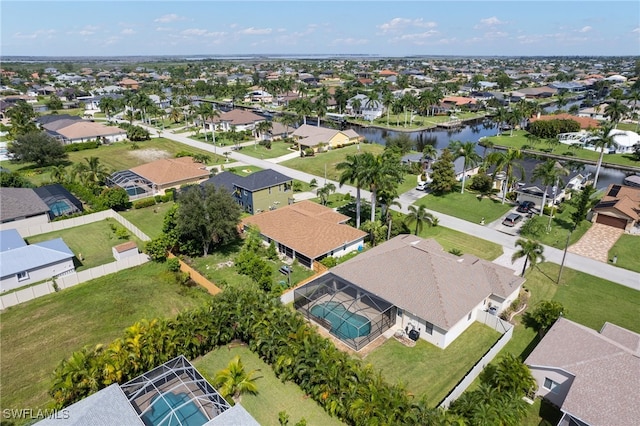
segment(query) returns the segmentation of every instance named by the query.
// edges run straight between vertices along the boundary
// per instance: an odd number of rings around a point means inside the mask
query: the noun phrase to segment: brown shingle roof
[[[130,170],[142,177],[147,179],[157,185],[165,185],[190,180],[194,181],[209,177],[210,173],[202,163],[198,163],[193,161],[192,157],[180,157],[182,158],[162,159],[135,167]]]
[[[228,122],[232,125],[245,125],[254,123],[262,121],[265,121],[265,118],[254,113],[246,110],[235,109],[221,114],[213,120],[206,120],[209,122],[213,121],[215,123]]]
[[[349,218],[330,209],[307,200],[291,205],[282,207],[272,211],[263,212],[244,219],[242,224],[257,226],[262,234],[312,259],[316,258],[335,249],[341,249],[345,243],[349,244],[364,237],[366,233],[343,223]]]
[[[527,365],[560,368],[575,376],[574,380],[562,406],[563,410],[592,425],[636,425],[640,415],[640,405],[637,400],[640,383],[640,352],[626,346],[632,340],[638,341],[640,335],[606,322],[602,335],[589,328],[560,317],[526,360]]]
[[[435,240],[427,240],[411,235],[400,235],[332,269],[332,273],[447,331],[486,298],[492,294],[505,298],[521,286],[525,279],[512,275],[514,271],[467,254],[461,258],[445,252]]]
[[[119,253],[121,253],[130,250],[134,248],[137,248],[137,244],[133,241],[129,241],[118,245],[113,248]]]
[[[628,186],[611,184],[607,189],[599,204],[594,207],[594,210],[598,211],[602,211],[603,209],[612,208],[634,220],[640,220],[640,188],[636,188]],[[620,187],[617,193],[615,196],[610,196],[611,191],[614,186]],[[609,205],[610,202],[615,202],[615,204]]]
[[[581,129],[591,129],[598,128],[600,125],[599,121],[588,117],[580,117],[564,113],[560,114],[550,115],[545,115],[538,117],[534,117],[529,120],[533,122],[540,120],[546,121],[551,120],[571,120],[575,121],[579,123]]]
[[[58,129],[57,133],[68,139],[93,138],[98,137],[116,135],[126,134],[126,131],[117,127],[107,126],[97,123],[86,121],[77,121],[68,126]]]

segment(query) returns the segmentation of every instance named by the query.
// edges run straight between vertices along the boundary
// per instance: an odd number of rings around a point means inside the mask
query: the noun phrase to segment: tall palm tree
[[[334,184],[329,182],[330,183],[326,183],[323,187],[318,188],[316,191],[317,196],[320,198],[321,202],[322,205],[326,206],[328,201],[329,196],[336,191],[336,188]]]
[[[104,97],[100,100],[99,105],[99,107],[101,111],[105,113],[107,120],[110,120],[111,116],[111,115],[115,110],[116,106],[116,102],[114,98],[108,97]]]
[[[297,120],[295,116],[291,114],[285,114],[278,120],[282,123],[285,128],[285,138],[288,138],[288,128],[293,125],[297,123]]]
[[[615,132],[613,132],[615,124],[611,123],[610,124],[604,125],[599,129],[596,130],[592,133],[593,137],[589,142],[595,146],[596,150],[600,150],[600,153],[596,168],[593,187],[597,189],[597,184],[605,150],[618,146],[614,139]]]
[[[371,222],[375,221],[377,194],[378,190],[396,186],[403,181],[404,177],[400,162],[398,157],[389,151],[385,151],[379,155],[374,155],[371,153],[360,154],[364,156],[364,166],[362,180],[363,184],[368,185],[371,193]]]
[[[424,205],[420,205],[417,207],[414,205],[410,205],[408,209],[409,212],[405,220],[408,226],[415,223],[415,229],[414,234],[418,236],[418,233],[422,231],[424,223],[434,226],[437,224],[437,220],[434,215],[427,211],[426,207]]]
[[[487,163],[490,165],[495,165],[495,170],[493,174],[494,179],[498,172],[504,171],[506,175],[505,186],[502,190],[502,204],[504,204],[506,198],[506,194],[508,191],[512,182],[514,171],[520,171],[521,179],[525,179],[525,174],[524,169],[520,162],[523,156],[520,150],[514,149],[509,149],[506,151],[499,151],[491,153],[487,158]]]
[[[453,154],[464,158],[463,169],[462,184],[461,193],[465,193],[464,192],[466,177],[466,173],[468,169],[476,166],[480,163],[482,159],[476,151],[476,142],[467,142],[463,143],[459,141],[451,141],[449,148]]]
[[[306,124],[306,117],[312,113],[313,107],[310,100],[307,98],[301,98],[292,103],[293,108],[296,114],[303,117],[303,124]]]
[[[214,152],[215,150],[215,144],[216,140],[215,137],[215,133],[216,123],[214,122],[215,118],[221,117],[220,116],[220,111],[215,108],[212,106],[211,110],[208,117],[211,121],[212,138],[212,142],[214,146]]]
[[[206,129],[206,121],[213,113],[213,105],[207,102],[202,102],[197,108],[197,113],[200,117],[202,121],[202,126],[205,138],[205,142],[208,142],[208,139]]]
[[[518,239],[515,244],[516,246],[521,248],[512,255],[512,264],[518,259],[525,257],[525,261],[521,275],[523,277],[529,262],[531,269],[539,262],[544,262],[545,258],[543,255],[544,247],[539,242],[528,239]]]
[[[360,229],[361,213],[361,189],[364,184],[363,180],[364,176],[365,158],[362,153],[358,155],[347,155],[344,161],[341,162],[336,165],[336,169],[342,172],[339,178],[339,186],[341,187],[347,182],[356,186],[356,228]]]
[[[261,377],[256,377],[257,370],[246,372],[240,358],[237,354],[229,363],[226,368],[217,372],[214,381],[219,392],[225,397],[231,397],[235,403],[240,402],[242,394],[250,394],[255,395],[259,392],[255,381]]]
[[[607,116],[614,125],[614,129],[616,129],[619,122],[623,119],[625,115],[628,111],[628,109],[619,99],[615,99],[614,101],[610,103],[605,107],[604,112],[605,116]]]
[[[320,127],[321,118],[325,117],[327,112],[327,110],[328,100],[322,97],[318,97],[314,103],[313,106],[316,112],[317,118],[318,118],[317,123],[317,127]]]
[[[545,186],[540,211],[540,216],[543,215],[544,206],[546,205],[547,193],[550,185],[554,185],[558,186],[558,183],[561,176],[566,176],[570,172],[557,161],[552,159],[550,159],[535,166],[532,176],[535,179],[539,179]]]
[[[396,99],[391,91],[385,91],[382,97],[382,103],[386,110],[387,114],[387,125],[391,124],[390,123],[390,114],[392,105]]]
[[[360,113],[361,115],[362,103],[362,102],[358,97],[351,102],[351,109],[354,116],[357,117]]]

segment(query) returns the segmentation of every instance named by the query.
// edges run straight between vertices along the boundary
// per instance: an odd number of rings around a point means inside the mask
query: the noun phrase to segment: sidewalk
[[[565,267],[575,269],[640,291],[640,274],[602,262],[587,258],[574,253],[566,253]],[[428,210],[439,218],[440,225],[446,227],[496,243],[503,246],[504,256],[508,256],[508,262],[510,262],[510,255],[515,249],[515,243],[519,237],[508,235],[490,228],[437,212]],[[313,179],[318,180],[323,178],[282,166],[278,160],[289,155],[274,159],[275,161],[262,160],[241,153],[237,151],[232,151],[228,158],[247,165],[253,165],[265,169],[272,169],[300,181],[309,182]],[[160,136],[197,148],[214,153],[222,153],[221,147],[216,147],[211,144],[195,141],[185,136],[164,131],[160,132]],[[400,207],[393,206],[392,210],[407,214],[408,206],[427,194],[423,192],[413,189],[399,196]],[[549,246],[544,246],[544,255],[547,261],[558,264],[562,263],[563,251]],[[340,186],[336,181],[326,180],[336,186],[336,192],[355,196],[356,188],[349,185]],[[370,191],[361,190],[361,199],[370,199]],[[157,134],[157,130],[151,128],[152,135]]]

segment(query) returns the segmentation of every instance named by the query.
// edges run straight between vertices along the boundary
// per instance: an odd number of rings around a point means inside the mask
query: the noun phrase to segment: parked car
[[[523,216],[515,213],[510,213],[502,222],[502,224],[506,226],[513,227],[520,222],[523,218]]]
[[[526,213],[528,213],[532,211],[535,207],[535,203],[531,201],[524,201],[516,208],[517,212]]]
[[[426,190],[427,186],[427,183],[425,182],[420,182],[416,187],[417,190],[422,190],[422,191]]]

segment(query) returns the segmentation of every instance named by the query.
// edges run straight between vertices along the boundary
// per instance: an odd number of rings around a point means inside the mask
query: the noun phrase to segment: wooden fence
[[[199,285],[207,290],[210,294],[215,295],[221,292],[222,290],[197,271],[178,258],[180,265],[180,270],[183,272],[188,273],[190,278]],[[176,256],[169,252],[168,258],[175,258]]]

